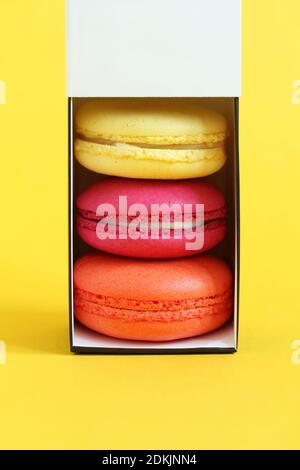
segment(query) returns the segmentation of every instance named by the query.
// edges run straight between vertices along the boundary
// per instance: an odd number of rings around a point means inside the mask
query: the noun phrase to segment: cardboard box
[[[67,44],[68,48],[69,143],[70,249],[70,332],[71,350],[75,352],[108,354],[207,353],[228,353],[237,351],[239,279],[239,207],[238,100],[241,90],[241,0],[163,0],[69,0],[67,12],[68,30]],[[227,143],[228,159],[224,168],[208,178],[224,191],[229,209],[228,224],[229,228],[226,241],[212,251],[229,263],[234,273],[234,313],[231,322],[218,330],[203,336],[169,342],[153,343],[120,340],[92,332],[74,320],[73,295],[73,261],[90,249],[78,237],[74,228],[74,200],[79,192],[100,176],[81,167],[73,158],[74,114],[79,102],[92,97],[170,97],[179,99],[185,97],[220,111],[227,117],[230,135]]]

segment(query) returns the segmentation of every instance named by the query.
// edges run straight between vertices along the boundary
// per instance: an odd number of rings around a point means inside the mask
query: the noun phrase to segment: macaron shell
[[[119,208],[119,199],[122,195],[127,197],[127,205],[129,206],[138,203],[143,203],[149,211],[152,204],[160,204],[165,203],[169,205],[178,204],[190,204],[194,205],[201,202],[204,206],[205,213],[221,209],[225,206],[225,199],[223,193],[216,187],[210,183],[195,179],[187,180],[182,182],[170,181],[145,180],[108,177],[98,182],[91,185],[77,197],[76,206],[81,209],[95,212],[99,204],[104,203],[111,203],[115,208]]]
[[[134,143],[169,144],[189,144],[220,141],[225,139],[227,126],[225,118],[218,112],[201,106],[193,100],[181,99],[180,100],[155,98],[148,99],[112,98],[90,100],[83,104],[77,111],[75,120],[77,132],[87,137],[97,137],[118,142]]]
[[[92,330],[105,335],[121,339],[137,340],[142,341],[169,341],[202,335],[215,330],[225,324],[229,319],[231,315],[231,309],[218,314],[202,318],[179,321],[159,322],[154,321],[152,322],[138,321],[134,322],[129,320],[127,321],[88,314],[81,308],[77,308],[76,313],[76,317],[83,325]]]
[[[232,280],[231,272],[225,262],[211,255],[198,255],[193,257],[165,260],[146,260],[121,257],[99,252],[87,255],[76,261],[74,268],[74,282],[76,287],[95,294],[108,296],[118,299],[151,300],[180,300],[203,297],[212,296],[222,293],[231,288]]]

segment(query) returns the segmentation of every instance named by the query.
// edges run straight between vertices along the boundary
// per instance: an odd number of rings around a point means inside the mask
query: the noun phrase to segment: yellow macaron
[[[182,179],[206,176],[219,170],[224,164],[226,159],[225,144],[227,133],[227,126],[226,119],[220,114],[210,109],[199,106],[195,102],[186,99],[102,98],[89,100],[80,106],[76,114],[75,123],[76,128],[75,155],[78,161],[85,167],[95,172],[110,175],[133,178],[156,179]]]

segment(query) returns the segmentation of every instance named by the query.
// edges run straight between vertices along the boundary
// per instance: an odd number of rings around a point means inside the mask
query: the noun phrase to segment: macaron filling
[[[194,299],[187,299],[163,301],[159,300],[140,300],[121,298],[114,298],[107,296],[95,294],[76,287],[75,288],[75,307],[82,309],[89,315],[104,316],[110,316],[114,319],[144,321],[160,321],[164,322],[172,320],[179,321],[196,318],[202,318],[209,315],[216,315],[221,313],[230,312],[233,304],[232,287],[219,295],[207,296]]]
[[[77,224],[81,227],[96,232],[97,224],[101,223],[118,227],[124,226],[133,228],[135,224],[135,217],[125,215],[126,221],[124,221],[124,216],[120,218],[119,214],[110,218],[106,216],[97,216],[95,212],[78,208],[77,209]],[[171,231],[180,230],[187,231],[203,227],[203,223],[198,221],[202,219],[195,212],[188,217],[188,220],[178,221],[174,220],[174,214],[171,214],[170,220],[167,221],[163,220],[163,216],[161,214],[158,222],[151,220],[151,215],[144,221],[142,223],[136,222],[136,226],[149,231],[155,229],[162,230],[166,229]],[[214,229],[221,226],[225,226],[226,222],[226,209],[225,206],[216,210],[205,212],[204,217],[204,229],[207,230]]]
[[[95,144],[105,145],[117,147],[136,147],[148,149],[167,150],[171,150],[175,149],[180,150],[207,149],[224,147],[226,135],[222,134],[218,137],[215,138],[215,141],[211,142],[210,141],[199,143],[182,144],[182,143],[167,144],[165,145],[161,143],[145,143],[130,141],[131,142],[121,141],[117,141],[106,139],[99,137],[88,137],[78,132],[77,138],[84,141]]]

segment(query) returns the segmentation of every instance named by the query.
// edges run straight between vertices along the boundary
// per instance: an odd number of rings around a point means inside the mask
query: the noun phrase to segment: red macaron
[[[77,230],[80,237],[88,244],[97,249],[119,255],[142,258],[172,258],[193,255],[211,249],[223,240],[226,230],[226,206],[224,196],[219,189],[210,183],[199,180],[168,181],[150,180],[142,180],[108,177],[90,186],[79,195],[76,202],[77,214]]]
[[[87,255],[76,261],[74,268],[74,296],[75,316],[85,326],[97,332],[113,337],[133,340],[156,341],[167,341],[201,335],[216,329],[223,325],[231,317],[233,306],[233,284],[231,271],[224,261],[210,255],[205,255],[167,260],[146,260],[122,257],[99,252]]]

